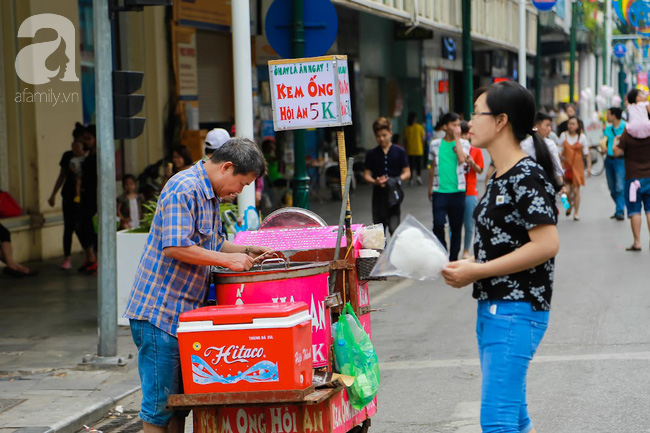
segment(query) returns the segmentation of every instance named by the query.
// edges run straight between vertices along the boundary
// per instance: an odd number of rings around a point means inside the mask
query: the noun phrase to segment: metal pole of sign
[[[116,220],[115,160],[113,118],[111,29],[109,17],[109,0],[93,0],[95,61],[97,138],[98,178],[98,225],[99,247],[98,289],[99,295],[98,309],[99,333],[98,356],[103,357],[112,357],[117,355],[117,331]]]
[[[294,169],[293,202],[294,206],[309,209],[309,180],[306,167],[305,130],[294,130]],[[305,54],[305,34],[304,11],[304,0],[293,0],[292,5],[292,54],[294,58],[302,58]]]
[[[518,61],[518,82],[524,87],[526,87],[527,75],[526,48],[526,0],[519,0],[519,38]]]

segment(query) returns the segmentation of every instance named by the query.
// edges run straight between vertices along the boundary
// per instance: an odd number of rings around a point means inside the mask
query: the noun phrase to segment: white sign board
[[[269,68],[274,127],[276,131],[282,130],[316,128],[352,125],[350,90],[348,71],[347,56],[340,56],[336,55],[320,57],[269,61]]]

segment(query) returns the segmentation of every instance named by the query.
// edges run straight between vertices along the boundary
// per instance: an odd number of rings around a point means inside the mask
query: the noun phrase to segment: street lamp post
[[[526,87],[527,75],[526,48],[526,0],[519,0],[519,38],[518,61],[518,81],[522,86]]]
[[[472,59],[471,23],[471,0],[462,0],[462,36],[463,58],[463,85],[464,91],[463,108],[465,119],[470,119],[470,114],[473,110],[473,82]]]
[[[605,39],[604,62],[603,80],[605,85],[610,86],[612,85],[612,79],[611,75],[612,71],[612,0],[605,0]]]
[[[569,89],[569,102],[572,103],[574,102],[575,86],[575,68],[576,46],[577,15],[578,1],[572,1],[571,18],[570,41],[570,66]]]

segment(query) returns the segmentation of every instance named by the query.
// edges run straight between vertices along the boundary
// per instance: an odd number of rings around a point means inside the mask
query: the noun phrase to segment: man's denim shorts
[[[130,320],[130,326],[133,339],[138,350],[138,369],[142,387],[143,398],[139,415],[143,421],[158,426],[167,426],[174,415],[186,416],[187,412],[175,412],[167,408],[168,395],[182,393],[182,387],[178,339],[154,326],[147,321],[137,320]]]
[[[639,181],[641,186],[638,189],[636,193],[636,202],[630,202],[630,185],[635,180],[626,180],[624,192],[626,202],[628,217],[642,213],[642,207],[646,214],[650,213],[650,178],[640,178]]]

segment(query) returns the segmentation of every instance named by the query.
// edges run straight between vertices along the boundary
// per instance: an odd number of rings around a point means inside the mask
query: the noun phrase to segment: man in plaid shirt
[[[262,152],[253,141],[243,138],[236,138],[228,141],[213,153],[210,160],[198,163],[172,177],[161,192],[153,222],[137,272],[124,317],[129,318],[133,338],[138,350],[138,368],[142,384],[143,397],[140,414],[144,422],[144,432],[183,432],[186,413],[176,413],[166,408],[168,395],[181,392],[179,348],[176,333],[180,313],[203,306],[207,293],[210,266],[217,265],[236,271],[250,270],[257,256],[272,250],[266,247],[236,245],[223,239],[220,230],[219,204],[221,199],[240,193],[244,187],[265,174],[266,166]]]

